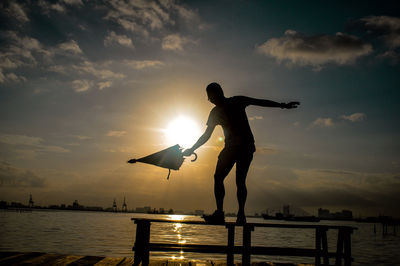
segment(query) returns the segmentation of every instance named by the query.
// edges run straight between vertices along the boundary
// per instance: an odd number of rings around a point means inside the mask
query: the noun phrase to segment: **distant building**
[[[78,200],[75,200],[72,205],[72,209],[79,210],[79,209],[83,209],[83,205],[80,205],[78,202]]]
[[[30,194],[29,203],[28,205],[31,209],[34,205],[34,202],[32,198],[32,194]]]
[[[150,213],[152,212],[152,208],[150,206],[146,206],[144,207],[137,207],[135,210],[135,212],[140,213]]]
[[[352,211],[348,210],[343,210],[340,212],[331,213],[328,209],[324,209],[320,208],[318,210],[318,216],[320,219],[324,219],[341,220],[352,220],[353,216],[352,215]]]
[[[289,217],[290,215],[290,209],[289,205],[284,205],[283,208],[283,217]]]
[[[318,210],[318,217],[324,219],[329,219],[330,217],[330,211],[328,209],[324,209],[320,208]]]
[[[124,198],[122,209],[123,212],[127,212],[127,206],[125,198],[125,195]]]
[[[112,208],[115,213],[117,211],[117,207],[116,200],[114,197],[113,204]]]
[[[342,210],[342,212],[343,218],[347,219],[351,219],[353,218],[352,213],[352,211],[350,210]]]

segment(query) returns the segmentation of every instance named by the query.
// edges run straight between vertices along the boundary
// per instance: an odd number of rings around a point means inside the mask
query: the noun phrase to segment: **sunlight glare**
[[[165,130],[166,140],[167,138],[168,145],[173,145],[178,144],[185,148],[190,148],[197,140],[201,136],[200,130],[196,122],[192,119],[185,116],[180,116],[170,122],[168,126]]]
[[[180,215],[175,214],[171,215],[168,215],[168,219],[170,220],[183,221],[185,219],[185,215]]]

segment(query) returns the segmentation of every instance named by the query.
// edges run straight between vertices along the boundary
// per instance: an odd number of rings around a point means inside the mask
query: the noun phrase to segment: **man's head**
[[[212,83],[210,83],[206,88],[207,93],[209,101],[216,105],[221,105],[225,98],[224,93],[221,87],[218,83],[214,82]]]

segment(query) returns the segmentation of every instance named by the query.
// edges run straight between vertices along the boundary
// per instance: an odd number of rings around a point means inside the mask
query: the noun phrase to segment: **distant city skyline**
[[[174,210],[171,208],[146,206],[132,206],[128,207],[125,196],[121,205],[118,205],[117,201],[114,197],[113,203],[108,206],[87,206],[77,200],[75,200],[70,204],[63,203],[58,205],[56,204],[51,204],[35,205],[32,195],[30,193],[28,202],[26,205],[22,202],[13,202],[1,201],[0,207],[10,206],[19,207],[39,208],[62,209],[79,209],[91,211],[111,211],[141,213],[170,214],[190,214],[200,216],[204,214],[204,210],[200,209],[190,210]],[[298,206],[282,205],[284,206],[277,206],[254,212],[248,215],[262,216],[260,215],[265,214],[274,216],[279,213],[286,215],[290,214],[301,215],[313,215],[322,218],[331,218],[352,217],[352,211],[348,210],[332,211],[328,209],[319,208],[314,212],[310,213],[306,212],[300,208]],[[231,216],[235,215],[235,211],[227,211],[227,215]],[[384,214],[380,213],[374,216],[376,217]],[[359,214],[357,217],[361,217]]]

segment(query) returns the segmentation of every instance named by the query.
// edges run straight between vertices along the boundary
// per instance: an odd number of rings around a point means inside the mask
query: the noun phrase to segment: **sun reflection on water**
[[[186,218],[185,217],[184,215],[177,215],[173,214],[175,215],[168,215],[168,219],[171,220],[178,221],[182,221]]]
[[[183,224],[181,223],[174,223],[173,226],[173,232],[176,233],[177,241],[180,244],[185,244],[186,242],[186,241],[182,236],[182,232]],[[182,221],[184,220],[184,216],[182,215],[169,215],[169,217],[171,220],[178,221]],[[173,260],[178,259],[182,259],[186,258],[183,255],[183,251],[181,249],[180,253],[180,256],[176,257],[178,256],[172,255],[171,258]]]

